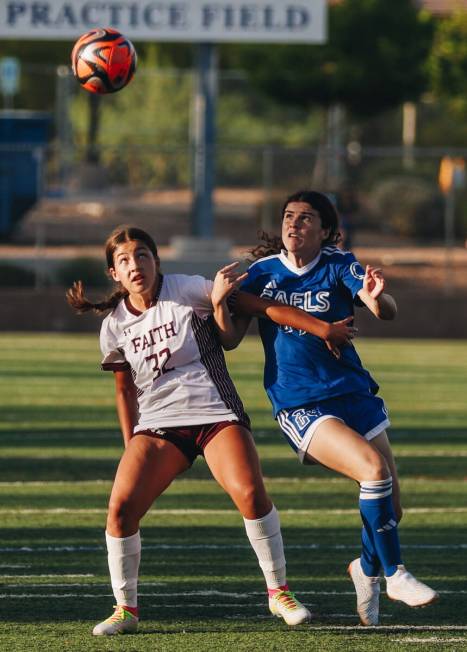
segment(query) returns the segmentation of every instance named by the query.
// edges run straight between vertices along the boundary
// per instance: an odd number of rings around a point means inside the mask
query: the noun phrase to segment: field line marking
[[[79,587],[84,588],[98,588],[100,587],[109,588],[109,582],[100,582],[82,583],[84,582],[66,583],[63,582],[59,583],[49,583],[43,582],[37,583],[31,582],[25,583],[9,583],[1,588],[21,588],[25,589],[38,588],[75,588]],[[154,586],[163,587],[167,586],[167,582],[150,582],[148,583],[144,583],[144,586]],[[37,576],[19,575],[14,577],[17,579],[33,577],[39,577]],[[65,577],[61,575],[52,576],[49,577]],[[0,576],[1,580],[4,576]],[[153,594],[151,595],[161,595],[159,594]],[[163,595],[166,595],[165,590]]]
[[[17,547],[11,546],[0,547],[0,553],[31,553],[68,552],[72,553],[79,552],[89,552],[104,551],[106,546],[99,544],[94,545],[70,546],[40,546],[36,547],[26,546]],[[170,543],[162,544],[142,544],[142,550],[165,550],[169,551],[186,550],[249,550],[252,548],[247,544],[174,544]],[[294,544],[286,545],[286,550],[359,550],[362,546],[358,544],[334,544],[332,545],[313,543],[307,544]],[[404,549],[413,550],[463,550],[467,549],[467,543],[455,543],[451,544],[407,544],[400,546]]]
[[[13,487],[44,486],[91,485],[107,485],[112,486],[113,480],[97,479],[91,480],[40,480],[22,481],[18,480],[12,481],[0,481],[0,487]],[[315,484],[321,484],[324,482],[331,484],[347,484],[350,482],[345,478],[323,478],[307,477],[303,478],[295,477],[276,477],[264,476],[264,480],[268,482],[286,483]],[[214,485],[214,478],[176,478],[173,484],[191,484],[196,483]],[[418,478],[412,481],[418,482]]]
[[[112,480],[97,479],[93,480],[79,480],[69,481],[65,480],[49,481],[0,481],[0,487],[9,487],[22,486],[26,487],[31,486],[57,486],[70,485],[72,486],[76,484],[89,485],[93,484],[102,485],[112,485]]]
[[[27,579],[32,578],[89,578],[95,577],[95,574],[87,573],[89,574],[59,574],[61,573],[53,574],[49,573],[49,574],[10,574],[0,574],[0,580],[7,579],[13,579],[23,578]],[[44,586],[44,584],[38,584],[38,586]],[[68,584],[63,585],[68,587]],[[28,586],[32,586],[30,583]]]
[[[395,639],[391,639],[390,638],[391,642],[414,644],[427,643],[438,643],[442,644],[449,643],[466,642],[466,637],[454,637],[450,638],[434,637],[427,637],[423,638],[421,637],[417,638],[415,637],[411,638],[407,637],[399,638]]]
[[[0,508],[0,515],[9,515],[13,514],[24,515],[59,514],[107,514],[107,508],[59,508]],[[238,515],[238,511],[233,509],[210,509],[198,508],[176,509],[155,508],[148,511],[146,515],[232,515]],[[280,509],[281,515],[318,515],[322,514],[331,515],[349,515],[360,514],[359,510],[354,508],[342,509]],[[429,514],[452,513],[467,513],[467,507],[425,507],[421,508],[404,508],[404,514]]]
[[[113,480],[98,478],[90,480],[39,480],[23,481],[19,480],[9,481],[0,481],[0,487],[9,487],[58,486],[91,485],[105,485],[112,486]],[[349,480],[345,478],[333,477],[285,477],[263,476],[266,482],[282,484],[349,484]],[[432,484],[450,482],[454,484],[459,481],[446,478],[423,478],[417,477],[403,479],[401,483],[408,482],[418,484],[424,484],[428,482]],[[212,485],[214,482],[213,478],[194,478],[177,478],[174,482],[175,485],[184,484],[191,484],[195,483]],[[460,455],[456,453],[456,458]],[[467,451],[466,454],[461,456],[467,456]]]
[[[237,593],[233,592],[213,590],[197,591],[172,592],[163,590],[163,598],[198,597],[218,597],[240,599],[247,600],[252,597],[261,596],[266,595],[262,592]],[[111,589],[109,584],[97,583],[68,584],[64,583],[57,583],[45,584],[39,583],[37,584],[12,584],[2,588],[22,588],[26,589],[35,588],[74,588],[79,586],[88,590],[91,590],[95,588],[106,587],[109,592],[101,593],[96,593],[89,597],[104,597],[111,594]],[[334,591],[306,590],[299,593],[303,596],[332,596],[336,597],[349,596],[355,596],[355,591],[351,590],[347,591]],[[140,582],[141,590],[138,591],[138,595],[142,597],[161,597],[161,592],[146,592],[143,587],[156,586],[167,586],[167,583],[151,582]],[[50,594],[25,593],[17,594],[2,594],[0,597],[9,597],[13,598],[30,597],[46,597]],[[467,594],[467,590],[452,591],[450,590],[441,590],[437,592],[444,595],[462,595]],[[62,597],[82,597],[82,593],[64,593]],[[385,596],[385,591],[381,593]]]
[[[309,632],[323,631],[324,632],[354,632],[363,634],[366,636],[370,633],[379,633],[383,632],[394,633],[410,631],[439,631],[437,632],[452,631],[458,632],[467,631],[467,626],[461,625],[442,625],[438,626],[420,625],[381,625],[373,626],[351,625],[317,625],[309,624]],[[242,615],[238,617],[244,620],[257,620],[258,616]],[[223,615],[224,619],[236,619],[238,616]],[[403,642],[404,638],[397,641]],[[265,619],[270,616],[264,616]]]

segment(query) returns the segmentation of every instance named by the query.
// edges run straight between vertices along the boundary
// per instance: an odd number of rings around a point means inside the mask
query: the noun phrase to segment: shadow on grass
[[[118,429],[87,428],[81,421],[81,429],[26,429],[19,433],[0,433],[0,478],[4,481],[53,480],[84,480],[99,479],[112,480],[122,451],[122,441]],[[404,445],[404,454],[396,459],[401,479],[412,477],[462,479],[466,477],[466,457],[458,454],[464,445],[467,452],[467,432],[463,429],[393,429],[390,434],[394,445]],[[256,438],[264,475],[271,478],[283,477],[298,478],[317,477],[328,478],[336,475],[317,466],[302,466],[278,429],[261,429]],[[71,448],[88,452],[94,449],[109,449],[110,454],[108,459],[94,459],[90,456],[65,455],[66,450]],[[203,479],[212,477],[205,463],[197,462],[190,471],[188,477]],[[32,456],[25,450],[29,447],[40,447],[43,452],[44,458]],[[17,456],[2,456],[2,448],[15,448]],[[88,410],[85,416],[90,419],[102,414],[102,410]],[[443,454],[453,445],[452,455],[447,457]],[[63,408],[69,419],[73,416]],[[35,416],[27,414],[28,420]],[[113,411],[109,409],[109,418]]]
[[[61,409],[61,417],[68,422],[73,421],[75,425],[73,427],[54,425],[47,427],[22,427],[20,431],[16,430],[12,422],[10,431],[0,432],[0,448],[7,446],[25,447],[39,445],[43,447],[74,447],[80,444],[87,448],[98,447],[105,445],[118,445],[122,442],[114,408],[98,409],[92,406],[80,411],[66,406],[61,408],[43,408],[40,418],[59,422],[58,413]],[[393,428],[389,431],[392,444],[414,445],[419,451],[426,445],[436,444],[446,450],[451,445],[464,445],[467,452],[467,428],[417,428]],[[286,441],[278,427],[253,427],[253,433],[258,445],[271,445],[280,444],[288,449]],[[35,409],[21,407],[21,421],[31,423],[40,420]],[[108,419],[115,422],[115,427],[100,427],[86,426],[86,420],[92,420],[98,417],[104,421]]]
[[[90,457],[77,457],[55,456],[40,458],[25,455],[0,458],[0,477],[2,481],[16,482],[39,481],[62,481],[113,480],[119,459],[118,457],[107,459],[94,459]],[[461,480],[466,478],[466,457],[446,457],[435,455],[413,456],[407,455],[397,460],[400,480],[415,478]],[[286,459],[268,457],[261,460],[263,475],[268,478],[286,478],[295,479],[318,478],[327,479],[340,476],[316,466],[306,467],[299,464],[293,456]],[[208,467],[200,461],[182,477],[197,479],[208,479],[212,477]]]
[[[118,463],[118,459],[104,460],[95,460],[88,458],[51,457],[42,459],[24,456],[26,457],[11,457],[0,459],[0,477],[3,482],[52,481],[73,481],[101,479],[110,481],[114,478]]]
[[[14,484],[10,487],[1,487],[0,504],[2,510],[30,510],[39,509],[58,510],[90,510],[95,509],[106,510],[112,482],[110,475],[107,485],[87,486],[64,485],[52,491],[34,486],[22,487],[20,492]],[[358,510],[358,486],[349,480],[347,486],[345,482],[335,485],[311,483],[304,484],[293,492],[282,484],[268,483],[268,490],[277,508],[282,511],[293,510],[315,510],[321,514],[333,513],[336,509],[343,510]],[[155,502],[150,512],[151,518],[157,517],[157,510],[212,510],[214,503],[216,509],[234,511],[235,507],[230,498],[211,477],[211,482],[200,491],[189,483],[177,487],[177,481],[170,487]],[[467,496],[467,485],[463,483],[450,483],[448,487],[430,487],[428,483],[413,485],[406,491],[402,483],[404,509],[426,509],[428,505],[434,508],[447,508],[465,504]],[[192,477],[190,470],[183,477],[188,478]]]

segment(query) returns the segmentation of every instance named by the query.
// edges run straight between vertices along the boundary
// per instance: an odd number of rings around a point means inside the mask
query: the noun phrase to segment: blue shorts
[[[304,464],[306,451],[319,424],[330,418],[337,418],[369,441],[385,430],[390,424],[388,412],[382,399],[368,392],[360,392],[309,404],[300,408],[283,409],[277,414],[277,419],[288,442],[297,454],[300,461]]]

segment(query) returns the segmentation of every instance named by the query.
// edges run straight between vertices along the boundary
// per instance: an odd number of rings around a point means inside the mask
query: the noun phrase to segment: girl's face
[[[113,257],[114,266],[109,271],[114,281],[119,282],[128,291],[130,295],[139,295],[154,291],[159,272],[159,258],[155,259],[149,248],[142,242],[138,240],[133,240],[118,245],[114,252]]]
[[[282,240],[287,251],[298,256],[304,256],[317,255],[322,246],[322,242],[329,236],[329,228],[323,229],[320,214],[306,202],[291,202],[287,206],[284,212],[282,223]]]

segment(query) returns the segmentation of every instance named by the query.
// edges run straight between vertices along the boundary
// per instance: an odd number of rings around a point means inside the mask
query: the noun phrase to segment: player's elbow
[[[384,295],[384,302],[380,306],[378,317],[383,320],[390,321],[394,320],[396,318],[398,310],[397,309],[397,305],[394,299],[389,295]]]
[[[238,339],[233,339],[228,341],[222,342],[222,347],[225,351],[229,351],[233,350],[239,346],[240,340]]]
[[[397,315],[397,308],[395,304],[394,305],[394,306],[389,307],[382,311],[380,318],[387,321],[392,321],[396,319]]]

